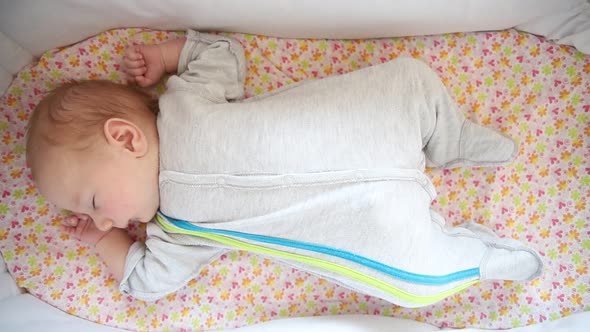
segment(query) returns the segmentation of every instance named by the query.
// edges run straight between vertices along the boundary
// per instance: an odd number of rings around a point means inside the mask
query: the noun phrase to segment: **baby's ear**
[[[139,127],[132,122],[121,118],[111,118],[104,123],[104,133],[108,144],[116,147],[120,147],[131,153],[136,157],[142,157],[148,152],[148,143],[147,138]]]

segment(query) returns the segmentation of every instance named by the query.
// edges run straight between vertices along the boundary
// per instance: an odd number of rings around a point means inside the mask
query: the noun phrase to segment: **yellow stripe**
[[[319,267],[325,270],[334,272],[341,275],[346,276],[378,289],[403,300],[409,302],[424,305],[435,303],[451,295],[461,291],[478,282],[478,280],[469,281],[463,284],[444,292],[429,296],[415,295],[402,290],[373,277],[359,272],[348,267],[327,261],[315,258],[282,251],[253,244],[237,240],[233,238],[220,235],[183,229],[176,226],[165,221],[162,216],[158,215],[155,218],[162,227],[171,232],[202,237],[233,247],[237,249],[242,249],[251,252],[298,261],[310,265]]]

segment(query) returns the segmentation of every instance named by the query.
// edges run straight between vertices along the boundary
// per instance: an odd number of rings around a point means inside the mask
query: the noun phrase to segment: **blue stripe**
[[[252,234],[232,231],[200,227],[193,224],[166,216],[160,213],[160,215],[177,227],[187,230],[208,233],[224,235],[264,243],[316,252],[340,258],[362,265],[401,280],[414,283],[428,285],[442,285],[461,280],[480,276],[480,272],[479,268],[473,268],[445,275],[438,276],[418,274],[405,271],[389,266],[374,260],[345,251],[319,245],[285,239]]]

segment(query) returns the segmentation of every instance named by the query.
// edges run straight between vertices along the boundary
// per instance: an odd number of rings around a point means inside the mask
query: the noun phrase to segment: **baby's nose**
[[[98,229],[104,232],[110,230],[113,226],[113,221],[110,219],[107,218],[103,218],[99,221],[95,220],[95,223]]]

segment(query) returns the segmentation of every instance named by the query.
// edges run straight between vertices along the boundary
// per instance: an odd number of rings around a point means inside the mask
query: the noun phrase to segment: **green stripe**
[[[478,282],[478,280],[469,281],[463,284],[444,292],[430,296],[416,295],[407,292],[384,282],[371,276],[364,274],[345,266],[320,259],[287,252],[261,246],[241,241],[228,237],[209,233],[187,230],[175,226],[165,221],[161,215],[157,215],[156,219],[162,227],[171,232],[196,236],[212,240],[237,249],[242,249],[247,251],[296,261],[321,268],[350,278],[385,292],[393,296],[401,299],[407,302],[423,305],[431,304],[439,301],[451,295],[461,291]]]

